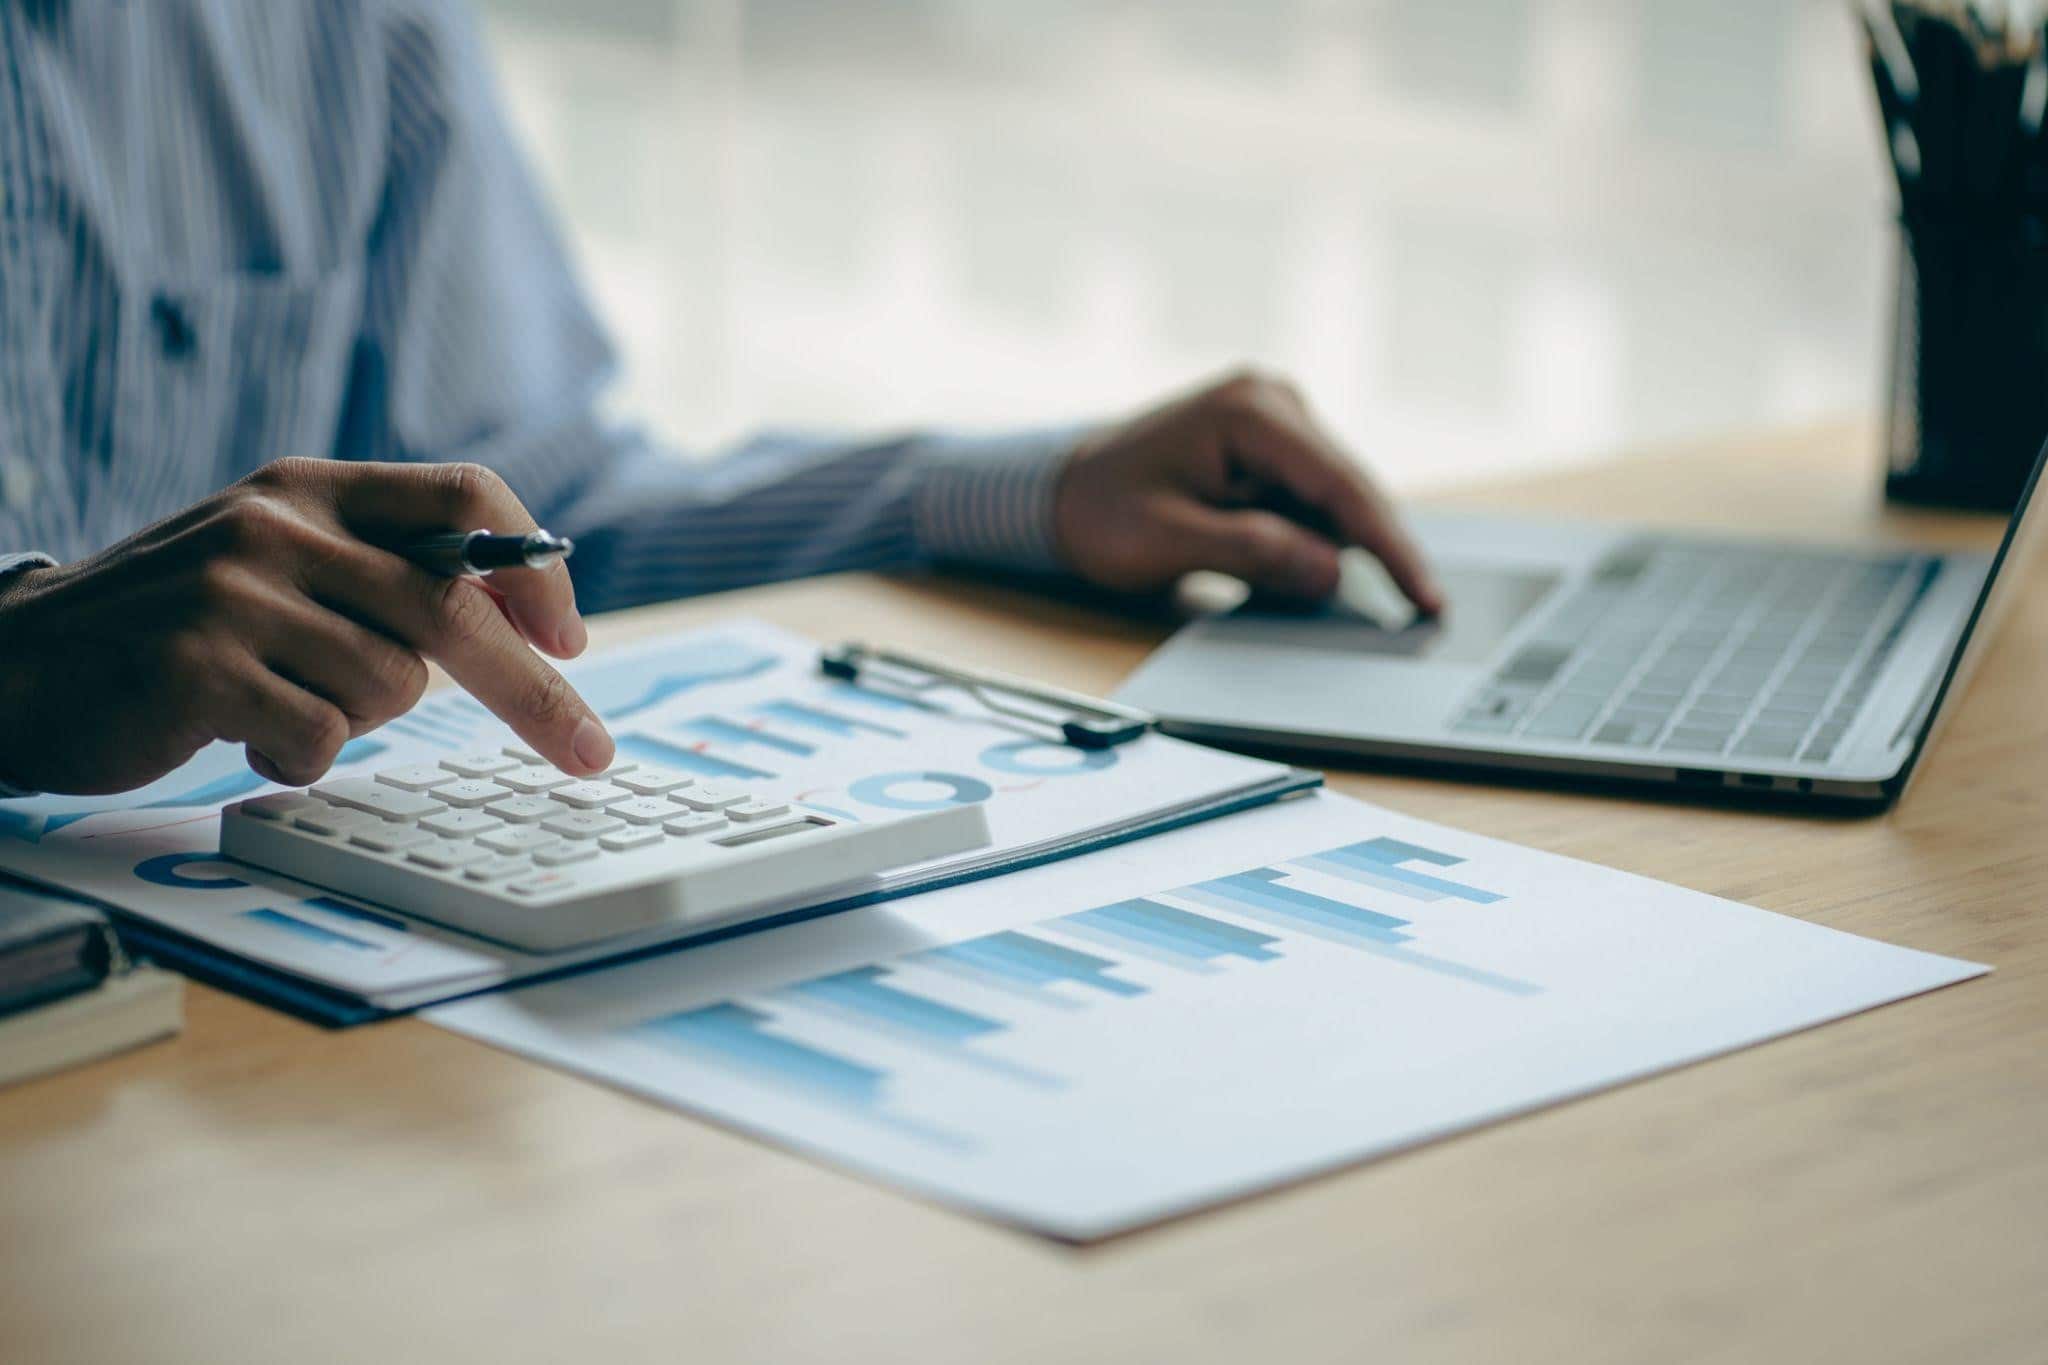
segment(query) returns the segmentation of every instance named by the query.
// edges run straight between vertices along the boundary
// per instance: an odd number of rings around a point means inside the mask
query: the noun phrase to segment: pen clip
[[[1056,731],[1062,743],[1086,750],[1105,750],[1139,738],[1156,723],[1149,713],[1047,685],[980,670],[969,670],[934,660],[850,642],[820,653],[820,669],[825,675],[852,683],[876,684],[916,695],[942,688],[962,690],[992,713]],[[1013,699],[1033,703],[1040,711],[1016,705]],[[1047,710],[1066,714],[1044,715]]]

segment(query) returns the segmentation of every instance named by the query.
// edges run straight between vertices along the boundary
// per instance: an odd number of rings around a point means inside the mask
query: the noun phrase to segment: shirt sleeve
[[[577,281],[562,240],[505,122],[483,47],[464,8],[432,0],[393,4],[386,41],[390,87],[386,177],[372,223],[362,326],[334,455],[381,460],[473,460],[499,471],[542,524],[579,542],[570,565],[582,607],[590,612],[808,574],[948,560],[1047,573],[1059,567],[1051,519],[1054,488],[1079,427],[987,435],[922,432],[882,437],[777,432],[760,435],[712,458],[684,459],[602,416],[600,401],[616,370],[612,347]]]
[[[709,461],[684,461],[649,445],[621,455],[587,493],[542,518],[578,544],[570,565],[584,610],[596,611],[805,575],[948,561],[1048,574],[1059,567],[1051,531],[1053,486],[1080,433],[1066,428],[996,435],[918,434],[867,440],[798,433],[767,433]]]

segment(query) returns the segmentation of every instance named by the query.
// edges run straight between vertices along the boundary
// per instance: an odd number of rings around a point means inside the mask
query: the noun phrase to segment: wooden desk
[[[1404,778],[1337,775],[1338,788],[1437,820],[1630,869],[1891,941],[1996,963],[1992,978],[1081,1252],[938,1209],[411,1021],[329,1034],[196,987],[183,1039],[0,1095],[0,1360],[904,1361],[1277,1360],[1528,1361],[2026,1360],[2048,1357],[2048,858],[2042,835],[2048,602],[2038,592],[2014,616],[1907,803],[1883,818],[1813,818]],[[854,578],[794,585],[640,613],[599,626],[599,641],[751,611],[828,640],[859,632],[1106,690],[1158,639],[1162,627],[998,589]],[[1883,517],[1868,478],[1869,432],[1845,426],[1604,467],[1488,492],[1488,504],[1983,544],[1994,529],[1974,520]]]

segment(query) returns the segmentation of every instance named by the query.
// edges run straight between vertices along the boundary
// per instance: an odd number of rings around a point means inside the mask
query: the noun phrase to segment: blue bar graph
[[[735,780],[759,780],[775,776],[770,772],[709,754],[697,749],[670,743],[636,732],[615,734],[616,744],[621,756],[702,776]]]
[[[1268,947],[1279,939],[1147,899],[1133,899],[1072,914],[1051,922],[1058,927],[1115,943],[1140,956],[1163,956],[1172,965],[1203,968],[1220,958],[1235,957],[1259,963],[1282,956]]]
[[[737,640],[699,641],[653,658],[637,659],[579,671],[573,678],[586,701],[606,719],[615,723],[649,710],[678,695],[701,686],[743,680],[775,668],[777,659]]]
[[[1144,987],[1108,974],[1119,964],[1016,931],[1006,931],[914,954],[906,960],[946,969],[963,969],[970,974],[989,977],[1014,987],[1036,991],[1053,984],[1072,982],[1115,996],[1130,997],[1147,993]]]
[[[268,780],[249,769],[240,772],[230,773],[190,790],[147,803],[144,808],[169,808],[217,805],[248,795],[268,785]]]
[[[744,725],[717,717],[698,717],[683,722],[679,729],[718,743],[742,747],[763,746],[802,758],[816,753],[816,745],[785,737],[767,730]]]
[[[953,1062],[1040,1087],[1057,1089],[1064,1083],[1057,1077],[972,1048],[973,1041],[1008,1031],[1007,1023],[887,983],[889,967],[872,965],[802,982],[774,991],[769,998],[779,1004],[785,1001],[817,1011],[903,1044],[938,1053]]]
[[[410,932],[409,927],[401,920],[328,896],[313,896],[299,902],[302,906],[398,932]]]
[[[1391,838],[1381,838],[1317,853],[1296,861],[1320,872],[1393,892],[1413,900],[1432,901],[1448,897],[1482,905],[1500,902],[1505,897],[1472,886],[1412,871],[1402,864],[1421,860],[1440,867],[1456,866],[1466,860]]]
[[[1005,1030],[1005,1024],[883,983],[887,970],[878,966],[867,966],[786,987],[787,994],[844,1008],[894,1028],[900,1028],[942,1043],[958,1043]]]
[[[868,720],[847,716],[825,708],[789,700],[779,700],[761,704],[755,708],[758,713],[788,723],[840,737],[850,737],[864,733],[899,739],[907,737],[905,731]]]
[[[244,912],[244,918],[268,925],[324,947],[373,952],[382,951],[377,944],[325,928],[269,908]]]
[[[1510,996],[1540,996],[1543,986],[1428,951],[1433,915],[1447,913],[1464,926],[1484,925],[1454,910],[1421,910],[1413,921],[1334,897],[1345,893],[1326,882],[1324,895],[1289,880],[1289,868],[1306,868],[1385,891],[1382,882],[1344,873],[1398,873],[1424,884],[1388,878],[1416,901],[1489,903],[1503,899],[1493,893],[1412,870],[1413,863],[1448,869],[1463,859],[1382,838],[1086,909],[776,987],[748,1004],[729,1000],[629,1026],[629,1035],[787,1093],[859,1113],[861,1119],[960,1150],[976,1147],[974,1137],[932,1126],[904,1098],[960,1085],[960,1072],[932,1072],[915,1053],[945,1068],[971,1068],[1001,1081],[1057,1091],[1074,1084],[1072,1025],[1056,1027],[1054,1052],[1033,1048],[1048,1009],[1069,1011],[1076,1020],[1149,999],[1172,1001],[1177,973],[1214,976],[1250,964],[1314,963],[1317,940],[1371,955],[1395,967]],[[1144,1029],[1145,1015],[1120,1013],[1110,1027]]]
[[[1382,913],[1323,897],[1283,884],[1279,869],[1259,868],[1181,889],[1175,893],[1204,905],[1276,923],[1321,937],[1334,937],[1343,942],[1367,941],[1388,944],[1407,941],[1412,936],[1401,931],[1409,922]]]
[[[811,1097],[843,1105],[869,1107],[879,1100],[886,1073],[831,1053],[763,1031],[769,1017],[763,1012],[732,1001],[648,1020],[634,1030],[643,1038],[723,1062],[753,1078],[803,1092]]]
[[[864,687],[851,682],[840,682],[832,688],[833,695],[843,700],[853,701],[887,711],[912,711],[933,712],[942,711],[944,707],[932,702]]]

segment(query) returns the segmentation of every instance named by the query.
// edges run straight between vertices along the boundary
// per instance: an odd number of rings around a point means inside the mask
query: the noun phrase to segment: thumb
[[[1316,600],[1334,593],[1340,579],[1339,547],[1324,536],[1277,513],[1261,509],[1224,510],[1191,503],[1178,508],[1170,531],[1187,558],[1186,569],[1213,569],[1241,578],[1257,590]]]

